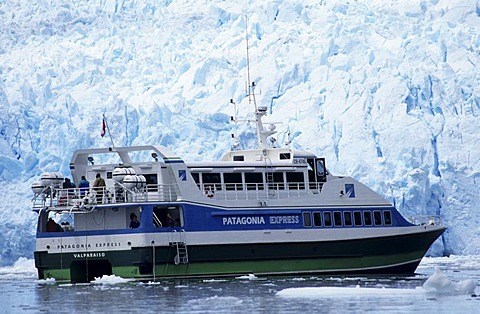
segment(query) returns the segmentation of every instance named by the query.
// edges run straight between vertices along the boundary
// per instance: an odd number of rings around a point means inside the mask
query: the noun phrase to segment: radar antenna
[[[248,30],[248,19],[245,15],[245,20],[246,30],[245,34],[246,40],[247,67],[247,78],[248,88],[247,92],[249,100],[249,105],[253,102],[255,109],[255,119],[257,135],[257,139],[259,147],[263,149],[269,148],[267,138],[272,135],[276,133],[275,129],[275,125],[271,124],[268,130],[263,127],[262,117],[267,114],[267,106],[257,106],[256,99],[255,89],[256,87],[255,82],[251,82],[250,69],[249,51]]]

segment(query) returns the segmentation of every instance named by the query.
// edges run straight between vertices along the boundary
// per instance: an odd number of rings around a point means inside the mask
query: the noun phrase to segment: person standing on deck
[[[80,182],[79,180],[80,195],[83,197],[85,195],[89,188],[90,184],[88,180],[86,180],[85,176],[82,176]]]
[[[94,189],[96,192],[97,203],[102,203],[103,199],[104,190],[106,185],[105,180],[101,177],[100,173],[96,173],[96,178],[93,184]]]

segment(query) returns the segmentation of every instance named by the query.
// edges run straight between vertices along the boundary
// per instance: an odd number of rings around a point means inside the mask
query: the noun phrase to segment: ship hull
[[[413,274],[429,247],[443,232],[445,228],[436,226],[422,231],[405,234],[352,239],[316,241],[256,243],[252,240],[248,243],[194,244],[185,249],[187,258],[183,261],[178,259],[179,246],[172,242],[170,245],[133,247],[127,250],[88,251],[84,249],[76,251],[57,253],[49,253],[45,251],[35,251],[35,260],[40,279],[53,278],[59,281],[87,282],[104,275],[113,275],[141,280],[153,280],[160,278],[209,277],[236,276],[248,274],[263,275],[324,274]]]

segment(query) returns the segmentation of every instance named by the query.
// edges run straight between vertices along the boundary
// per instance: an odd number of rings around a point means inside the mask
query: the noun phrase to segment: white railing
[[[63,189],[51,187],[46,188],[40,194],[35,194],[32,200],[33,205],[33,209],[55,208],[76,207],[80,208],[91,205],[139,202],[159,202],[163,201],[167,202],[177,200],[180,193],[177,185],[169,184],[150,185],[140,188],[127,189],[122,185],[117,182],[113,188],[102,187],[78,188]]]
[[[321,193],[322,187],[322,183],[318,183],[308,184],[309,189],[305,189],[305,183],[270,183],[266,184],[262,183],[256,183],[240,184],[231,183],[217,184],[197,184],[198,188],[204,191],[206,197],[218,200],[254,200],[277,199],[296,197]]]
[[[69,208],[82,208],[86,206],[105,204],[130,203],[151,202],[169,202],[178,200],[181,194],[177,185],[173,184],[168,184],[148,185],[144,187],[128,189],[116,181],[114,187],[99,187],[62,189],[51,187],[46,188],[42,193],[34,195],[33,201],[33,209],[56,208],[62,209]],[[322,183],[309,184],[307,190],[304,183],[253,183],[243,184],[228,183],[224,184],[209,184],[197,185],[200,191],[204,191],[206,198],[214,200],[253,200],[280,199],[296,197],[321,193],[322,187]]]
[[[441,217],[440,216],[432,215],[420,215],[422,216],[408,217],[407,220],[411,223],[417,225],[442,225]]]

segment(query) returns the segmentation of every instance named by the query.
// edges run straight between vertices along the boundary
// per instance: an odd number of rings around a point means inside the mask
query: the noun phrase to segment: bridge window
[[[274,173],[268,172],[266,173],[269,189],[279,190],[283,190],[285,189],[284,182],[283,172],[276,172]]]
[[[343,211],[344,225],[347,226],[352,226],[352,213],[349,211],[345,211],[344,213]]]
[[[357,226],[361,226],[362,224],[362,216],[360,211],[355,211],[353,212],[354,216],[354,225]]]
[[[375,226],[379,226],[382,225],[382,221],[381,212],[379,211],[375,211],[373,212],[374,218],[374,222]]]
[[[288,189],[295,190],[303,189],[305,188],[304,183],[304,177],[303,172],[286,172],[286,177],[288,185]]]
[[[372,219],[371,212],[369,211],[365,211],[363,212],[364,220],[364,224],[367,226],[371,226],[372,224]]]
[[[314,226],[316,227],[320,227],[321,225],[321,216],[320,212],[313,212],[313,218]]]
[[[291,158],[291,154],[289,153],[281,153],[279,154],[280,160],[287,160]]]
[[[197,185],[198,186],[200,186],[200,177],[199,173],[196,173],[192,172],[191,174],[193,178]]]
[[[227,190],[243,190],[242,178],[242,174],[240,173],[225,173],[223,174],[224,178],[224,181],[226,189]]]
[[[302,213],[303,217],[303,223],[305,227],[310,227],[312,226],[311,217],[311,213],[309,212],[304,212]]]
[[[221,178],[220,173],[202,173],[202,181],[204,185],[210,186],[214,187],[215,190],[222,190],[221,182]]]
[[[243,155],[239,155],[237,156],[233,156],[233,161],[244,161],[244,157]]]
[[[247,172],[244,174],[245,178],[246,188],[248,190],[262,190],[264,189],[263,180],[263,175],[262,173],[252,172]]]
[[[332,225],[332,221],[331,212],[323,212],[324,226],[327,227],[331,227]]]
[[[388,226],[388,225],[392,225],[391,212],[388,210],[384,210],[386,211],[383,211],[384,220],[384,224]]]

